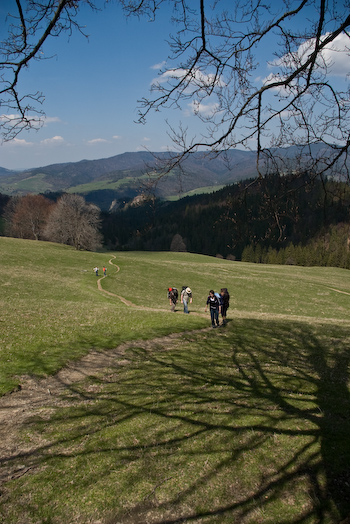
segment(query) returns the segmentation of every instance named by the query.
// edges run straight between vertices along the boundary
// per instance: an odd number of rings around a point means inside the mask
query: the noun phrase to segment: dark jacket
[[[206,304],[209,305],[210,309],[218,309],[220,305],[218,298],[215,295],[212,297],[209,295],[207,299],[207,300]]]

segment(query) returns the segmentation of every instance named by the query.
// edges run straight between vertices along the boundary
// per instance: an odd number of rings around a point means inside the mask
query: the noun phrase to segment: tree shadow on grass
[[[102,522],[110,524],[146,523],[173,524],[182,522],[265,523],[339,523],[350,514],[350,435],[349,353],[346,329],[330,326],[316,329],[306,324],[242,320],[233,322],[224,329],[184,336],[183,340],[147,349],[141,345],[128,350],[129,365],[109,370],[100,381],[94,379],[71,388],[69,393],[73,407],[58,410],[47,419],[36,418],[28,425],[28,431],[41,434],[47,442],[28,454],[15,458],[40,469],[35,475],[36,505],[31,503],[32,485],[29,479],[19,483],[14,495],[22,497],[28,506],[28,515],[44,518],[71,519],[75,511],[80,513],[82,524],[97,513]],[[56,473],[56,495],[44,489],[53,469]],[[68,494],[70,485],[76,486],[73,496]]]

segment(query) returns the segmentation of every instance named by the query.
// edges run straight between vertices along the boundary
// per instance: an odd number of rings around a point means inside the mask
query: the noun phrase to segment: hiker
[[[103,273],[105,277],[106,275],[106,273],[107,269],[104,265],[103,269]]]
[[[94,267],[96,268],[93,268],[94,273],[95,271],[96,276],[98,276],[98,272],[99,268],[98,267]]]
[[[227,309],[229,308],[229,304],[230,296],[227,288],[221,288],[220,294],[222,303],[221,304],[221,313],[223,325],[225,325],[227,322],[226,318],[227,314]]]
[[[171,306],[171,311],[174,312],[175,310],[176,304],[178,300],[178,292],[177,288],[173,287],[172,288],[168,288],[168,294],[169,302]]]
[[[184,313],[189,314],[188,307],[188,303],[192,303],[192,292],[190,288],[185,286],[183,286],[181,294],[181,303],[183,303],[184,307]]]
[[[219,326],[219,314],[221,309],[220,302],[214,291],[215,290],[210,290],[209,293],[206,304],[205,309],[205,313],[207,310],[209,304],[209,306],[211,318],[211,323],[213,328]]]

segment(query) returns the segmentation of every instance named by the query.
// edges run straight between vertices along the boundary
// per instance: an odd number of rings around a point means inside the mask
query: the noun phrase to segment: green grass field
[[[211,186],[201,187],[191,190],[180,195],[169,196],[166,200],[171,201],[176,201],[182,198],[189,196],[212,193],[224,188],[226,186],[224,185],[214,185],[216,186]]]
[[[23,396],[28,379],[47,380],[70,362],[77,361],[91,352],[111,353],[123,343],[122,357],[69,386],[56,398],[49,394],[43,404],[35,405],[24,424],[17,424],[16,443],[0,459],[2,466],[22,473],[0,478],[0,523],[13,524],[219,523],[256,524],[345,523],[350,516],[350,331],[350,272],[341,269],[259,265],[240,263],[186,253],[80,253],[66,246],[0,237],[0,252],[2,268],[0,330],[0,391],[3,396],[0,415],[9,416],[3,408],[21,384]],[[229,287],[231,299],[227,326],[209,330],[210,320],[204,309],[209,288]],[[178,311],[172,314],[165,294],[168,286],[190,285],[194,293],[189,315],[184,315],[179,304]],[[93,266],[109,268],[99,291]],[[133,304],[124,305],[119,296]]]

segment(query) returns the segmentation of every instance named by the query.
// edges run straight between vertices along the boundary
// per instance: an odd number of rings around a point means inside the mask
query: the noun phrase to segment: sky
[[[51,38],[44,48],[45,56],[50,59],[32,62],[21,78],[21,89],[22,93],[42,91],[46,99],[42,107],[46,115],[45,123],[38,131],[22,132],[16,139],[0,144],[0,166],[8,169],[17,170],[43,166],[48,164],[105,158],[126,152],[132,152],[147,149],[156,153],[173,147],[167,132],[166,118],[176,126],[181,122],[195,129],[194,117],[190,107],[181,111],[171,110],[150,114],[145,125],[136,124],[138,100],[149,95],[151,83],[157,76],[160,66],[170,53],[166,39],[177,29],[170,25],[170,8],[160,9],[157,19],[151,23],[144,18],[125,18],[117,4],[113,3],[108,5],[99,12],[93,12],[86,6],[82,8],[79,17],[80,24],[86,26],[87,39],[76,32],[71,37],[65,34],[57,38]],[[9,10],[15,0],[0,0],[0,31]],[[260,76],[268,76],[269,72],[265,57],[263,58]]]
[[[168,55],[168,48],[164,40],[169,34],[169,26],[162,18],[153,23],[133,18],[126,20],[117,5],[113,4],[100,12],[92,12],[86,6],[82,11],[79,19],[89,35],[88,40],[76,32],[69,38],[65,34],[51,40],[45,47],[45,55],[54,57],[44,61],[32,62],[21,80],[21,91],[26,92],[42,91],[46,99],[42,107],[47,117],[44,126],[38,131],[23,132],[13,141],[0,145],[0,166],[9,169],[22,169],[60,162],[72,162],[88,159],[104,158],[125,152],[142,150],[145,146],[152,151],[161,151],[169,145],[163,117],[149,119],[147,126],[137,124],[137,101],[148,94],[152,80],[157,76],[157,65]],[[0,15],[2,19],[6,16],[6,0],[1,0]]]

